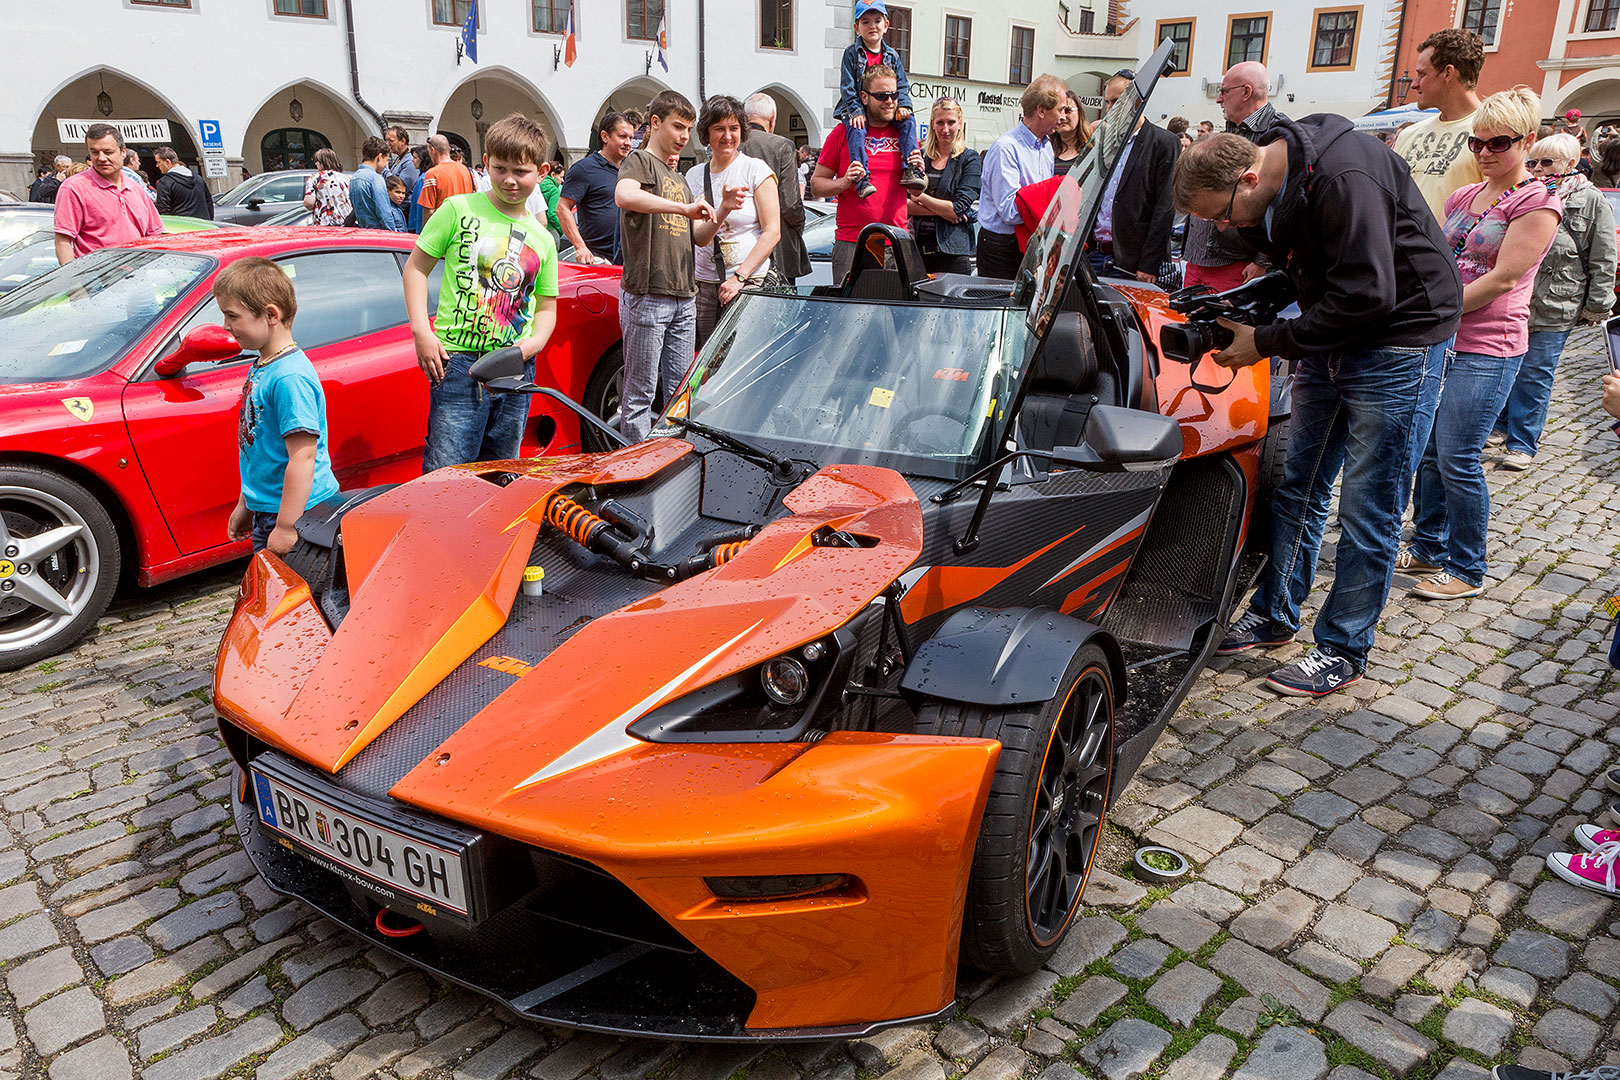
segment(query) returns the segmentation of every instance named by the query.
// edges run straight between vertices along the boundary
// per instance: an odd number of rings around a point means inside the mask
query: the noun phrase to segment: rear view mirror
[[[159,360],[154,366],[154,371],[159,377],[168,378],[177,375],[191,363],[209,363],[233,359],[241,355],[242,350],[234,338],[222,326],[206,324],[197,327],[183,337],[178,348],[171,354]]]
[[[489,352],[473,363],[469,369],[469,376],[477,382],[489,384],[498,378],[523,378],[526,366],[520,347],[511,346]]]
[[[1083,443],[1079,446],[1054,448],[1053,461],[1061,465],[1093,471],[1135,471],[1159,467],[1180,458],[1183,447],[1182,435],[1178,421],[1158,414],[1120,407],[1099,405],[1092,408],[1086,422]]]

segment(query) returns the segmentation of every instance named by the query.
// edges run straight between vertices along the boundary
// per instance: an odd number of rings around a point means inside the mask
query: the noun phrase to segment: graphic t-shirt
[[[1522,215],[1549,208],[1562,218],[1562,202],[1538,181],[1513,192],[1483,217],[1470,211],[1470,204],[1484,184],[1471,184],[1457,190],[1444,203],[1443,231],[1448,243],[1454,247],[1467,233],[1467,242],[1456,258],[1464,286],[1487,274],[1495,266],[1510,223]],[[1502,357],[1519,356],[1527,352],[1529,307],[1535,280],[1544,251],[1510,291],[1478,309],[1464,314],[1456,338],[1455,351]]]
[[[1401,133],[1395,144],[1394,151],[1407,161],[1413,178],[1437,220],[1445,221],[1444,205],[1448,197],[1461,186],[1480,182],[1483,178],[1476,158],[1468,149],[1466,143],[1473,130],[1474,113],[1453,121],[1442,121],[1436,116],[1416,123]]]
[[[530,214],[512,219],[496,208],[486,193],[452,196],[424,226],[416,248],[445,263],[434,333],[450,352],[483,352],[517,343],[529,334],[538,298],[558,296],[557,248],[545,225]]]
[[[420,205],[434,211],[455,195],[472,194],[476,189],[473,174],[464,166],[452,161],[446,161],[430,169],[424,174],[422,189],[418,199]]]
[[[620,234],[624,268],[621,286],[623,291],[640,296],[650,295],[689,298],[696,295],[695,260],[690,219],[681,214],[649,214],[625,211],[621,215]],[[628,155],[619,170],[619,179],[634,179],[645,191],[678,203],[693,202],[691,192],[684,178],[648,151],[637,149]]]
[[[245,504],[251,512],[274,513],[280,509],[285,473],[289,458],[285,443],[286,436],[305,431],[318,436],[312,487],[306,509],[333,497],[339,492],[328,454],[325,400],[319,378],[303,351],[295,348],[266,363],[254,360],[242,390],[238,420],[239,470]]]
[[[835,240],[851,242],[858,240],[861,229],[874,221],[903,227],[907,224],[906,191],[900,183],[903,167],[898,130],[892,126],[866,128],[865,139],[869,175],[877,193],[863,200],[853,186],[841,193],[837,203]],[[827,166],[835,177],[842,177],[850,165],[845,125],[839,125],[827,136],[818,164]]]
[[[711,202],[718,207],[723,195],[723,186],[743,184],[751,188],[740,209],[731,211],[718,234],[726,267],[716,268],[712,243],[695,251],[696,280],[713,283],[721,282],[743,263],[762,234],[754,194],[761,185],[776,181],[773,169],[763,161],[740,153],[726,169],[710,175]],[[696,193],[703,193],[705,164],[698,164],[688,171],[686,177],[689,188]],[[761,276],[770,268],[768,258],[755,273]]]

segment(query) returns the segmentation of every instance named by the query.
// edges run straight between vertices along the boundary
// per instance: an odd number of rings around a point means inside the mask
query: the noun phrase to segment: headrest
[[[1060,312],[1055,315],[1047,338],[1036,358],[1031,376],[1032,388],[1038,385],[1048,390],[1073,393],[1091,389],[1097,381],[1098,362],[1089,331],[1082,315],[1077,312]]]

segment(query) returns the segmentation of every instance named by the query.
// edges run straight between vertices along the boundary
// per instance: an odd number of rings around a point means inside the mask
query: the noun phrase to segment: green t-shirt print
[[[433,215],[418,238],[417,248],[445,264],[435,326],[436,335],[449,351],[482,352],[511,345],[527,336],[533,321],[537,298],[558,296],[558,261],[555,243],[545,225],[530,215],[515,220],[498,211],[483,193],[450,197]]]

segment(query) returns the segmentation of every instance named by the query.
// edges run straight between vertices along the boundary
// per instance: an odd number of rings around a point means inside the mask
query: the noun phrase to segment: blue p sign
[[[199,124],[201,148],[206,149],[223,149],[220,122],[212,120],[201,120]]]

